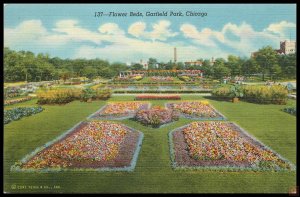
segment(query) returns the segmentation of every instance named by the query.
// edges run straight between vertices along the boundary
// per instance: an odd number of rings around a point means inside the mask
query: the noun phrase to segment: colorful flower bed
[[[140,132],[137,132],[121,124],[105,121],[94,121],[90,122],[84,122],[78,125],[53,143],[39,151],[35,151],[34,153],[13,166],[13,169],[24,170],[39,170],[72,169],[95,169],[108,168],[113,169],[115,168],[119,170],[123,168],[126,169],[134,167],[132,162],[133,158],[137,156],[135,152],[138,146],[139,147],[141,142],[140,137]]]
[[[290,170],[294,168],[292,164],[270,149],[250,136],[235,124],[226,122],[219,122],[211,121],[209,122],[195,122],[174,131],[170,137],[173,144],[174,153],[173,158],[175,163],[175,166],[208,168],[242,170]]]
[[[174,81],[173,77],[166,77],[158,76],[154,76],[149,78],[151,79],[149,80],[157,82],[164,81]]]
[[[221,113],[216,110],[206,101],[185,101],[183,102],[167,103],[166,106],[171,109],[179,111],[184,117],[188,118],[197,119],[201,119],[206,120],[204,119],[218,120],[222,120],[226,118],[221,114]]]
[[[112,119],[127,118],[134,117],[134,116],[138,110],[143,109],[148,109],[150,105],[149,103],[142,102],[136,101],[138,102],[117,102],[109,103],[93,114],[88,118],[91,119],[96,119],[98,118],[103,119],[101,118],[108,119]]]
[[[180,95],[139,95],[135,97],[135,100],[179,100],[181,99]]]
[[[27,96],[29,97],[19,98],[7,100],[4,101],[4,106],[10,105],[23,102],[27,101],[32,99],[32,97],[31,97]]]
[[[15,108],[8,110],[4,110],[4,124],[7,124],[11,122],[12,121],[18,120],[25,116],[31,116],[31,115],[39,113],[43,111],[44,109],[42,107],[38,106],[39,107],[21,107]]]
[[[159,106],[155,106],[150,109],[143,110],[139,110],[136,114],[135,116],[135,120],[136,120],[147,126],[151,126],[156,128],[162,126],[160,125],[166,124],[171,122],[176,121],[179,119],[179,113],[173,110],[164,108]]]

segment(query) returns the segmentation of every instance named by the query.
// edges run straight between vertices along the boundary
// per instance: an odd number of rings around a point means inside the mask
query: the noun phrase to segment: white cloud
[[[47,30],[43,25],[41,20],[28,20],[22,22],[14,28],[4,28],[4,45],[16,49],[33,50],[33,52],[39,52],[47,50],[57,51],[70,50],[69,54],[73,54],[72,58],[100,58],[107,59],[111,61],[122,61],[127,62],[138,61],[142,59],[146,60],[151,57],[157,58],[160,61],[168,61],[173,59],[173,48],[177,46],[178,61],[188,61],[200,58],[225,57],[229,54],[238,53],[235,55],[244,55],[248,56],[254,51],[267,44],[279,49],[279,41],[288,38],[287,29],[296,27],[296,24],[285,21],[271,24],[261,31],[254,30],[251,25],[244,22],[240,24],[227,23],[219,30],[214,30],[210,28],[199,28],[192,24],[182,24],[180,28],[181,33],[186,39],[181,39],[177,41],[165,42],[166,40],[179,34],[178,32],[173,32],[170,28],[171,24],[169,21],[163,20],[153,23],[151,31],[146,31],[147,24],[144,22],[138,22],[131,24],[128,28],[128,34],[115,23],[105,23],[100,25],[97,30],[93,31],[82,27],[78,21],[74,20],[61,20],[56,22],[54,28]],[[70,44],[76,43],[75,47],[70,48]],[[100,44],[107,43],[105,46]]]
[[[113,34],[111,35],[118,34],[124,34],[125,32],[121,29],[119,28],[118,24],[114,23],[107,23],[105,24],[104,24],[98,28],[99,32],[103,33],[104,34]]]
[[[185,24],[181,25],[180,29],[184,36],[191,39],[197,44],[202,45],[208,48],[212,47],[220,49],[221,45],[225,46],[230,47],[239,52],[239,55],[248,55],[252,52],[263,46],[268,45],[278,48],[279,46],[279,41],[287,38],[286,28],[296,27],[294,23],[289,23],[285,21],[280,21],[282,22],[270,24],[267,28],[262,31],[255,31],[252,26],[244,22],[240,25],[229,23],[225,24],[220,31],[216,31],[209,28],[203,28],[200,32],[197,27],[191,24]],[[273,34],[275,33],[280,35],[280,36]]]
[[[273,23],[269,25],[266,29],[264,29],[265,32],[277,34],[281,36],[285,36],[286,32],[287,34],[286,30],[290,28],[296,28],[296,24],[294,23],[289,22],[285,21],[282,21],[278,23]]]
[[[146,27],[146,23],[142,22],[137,22],[132,24],[128,29],[128,33],[134,36],[134,37],[141,38],[149,39],[153,41],[158,40],[164,41],[168,39],[169,37],[173,37],[179,34],[176,32],[172,32],[169,27],[170,27],[171,23],[169,21],[165,20],[161,20],[156,23],[152,24],[152,31],[145,31]]]
[[[51,29],[55,32],[60,33],[62,34],[56,34],[45,38],[45,40],[51,39],[49,40],[53,41],[57,38],[59,42],[65,41],[66,42],[73,40],[71,41],[89,41],[93,42],[97,44],[100,44],[103,39],[99,33],[88,30],[83,28],[78,25],[78,21],[74,20],[62,20],[57,22],[55,28]]]
[[[14,28],[5,28],[4,31],[4,45],[6,46],[10,46],[12,47],[24,44],[29,44],[31,41],[33,45],[34,44],[42,37],[48,35],[47,31],[45,27],[43,27],[42,22],[39,20],[28,20],[21,23],[17,26]]]
[[[224,39],[223,35],[219,32],[214,31],[209,28],[205,28],[201,31],[199,32],[195,26],[190,24],[183,24],[180,28],[186,38],[190,38],[197,42],[198,44],[206,46],[214,47],[216,46],[215,39],[217,39],[220,41],[224,41]]]
[[[146,28],[146,23],[142,22],[135,22],[137,23],[133,23],[128,29],[128,33],[136,37],[138,37],[142,36],[145,32],[144,32]]]

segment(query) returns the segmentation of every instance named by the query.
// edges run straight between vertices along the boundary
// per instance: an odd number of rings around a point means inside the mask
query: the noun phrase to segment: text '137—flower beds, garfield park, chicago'
[[[218,121],[205,121],[203,122],[193,122],[187,125],[177,129],[169,133],[169,139],[172,163],[174,168],[182,169],[186,168],[227,171],[274,171],[295,170],[295,166],[274,151],[264,145],[246,132],[234,123]]]
[[[49,143],[44,146],[37,149],[33,152],[25,157],[22,161],[17,162],[12,168],[13,171],[38,171],[42,172],[71,170],[96,171],[133,171],[143,138],[143,134],[122,124],[106,121],[92,121],[90,122],[81,122],[58,138]]]

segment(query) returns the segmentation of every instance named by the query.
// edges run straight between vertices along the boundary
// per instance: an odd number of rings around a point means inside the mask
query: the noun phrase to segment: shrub
[[[71,89],[67,88],[69,89],[56,89],[39,91],[37,94],[38,101],[36,102],[39,104],[63,104],[68,103],[77,99],[81,99],[80,98],[82,91],[81,89]]]
[[[95,90],[95,94],[93,98],[93,99],[98,100],[105,100],[111,97],[111,90],[109,89],[99,89],[101,88]]]
[[[288,113],[292,115],[295,115],[296,117],[296,107],[287,107],[283,109],[283,111]]]
[[[240,87],[232,86],[220,86],[212,90],[212,95],[218,97],[223,98],[227,98],[235,96],[241,97],[245,100],[251,102],[266,104],[272,103],[273,104],[286,104],[287,101],[288,91],[286,88],[280,85],[267,86],[257,85],[248,85],[244,86],[238,86]]]
[[[239,98],[243,97],[243,91],[241,87],[242,86],[236,85],[232,86],[230,88],[230,97],[235,98]]]
[[[191,78],[187,76],[178,76],[179,79],[186,82],[191,81]]]
[[[171,109],[166,109],[159,106],[155,106],[150,109],[143,109],[138,111],[135,116],[135,119],[143,124],[147,126],[151,126],[155,128],[156,128],[164,124],[169,123],[173,121],[177,121],[179,118],[179,113]]]
[[[91,99],[96,96],[96,91],[90,88],[86,88],[82,91],[81,98],[82,100],[86,102],[87,101],[90,99]]]
[[[278,104],[286,104],[288,93],[287,89],[285,87],[278,85],[274,85],[272,86],[245,86],[243,87],[244,91],[244,99],[251,102],[262,103],[269,104],[267,103]]]
[[[42,107],[38,106],[39,107],[21,107],[15,108],[8,110],[4,110],[4,124],[7,124],[12,121],[21,119],[22,117],[26,116],[30,116],[34,114],[42,112],[44,109]]]
[[[230,97],[231,92],[230,90],[230,86],[222,86],[218,87],[212,90],[212,92],[211,92],[213,96],[224,98],[226,98]]]
[[[143,79],[143,77],[141,76],[134,76],[133,79],[137,81],[139,81]]]

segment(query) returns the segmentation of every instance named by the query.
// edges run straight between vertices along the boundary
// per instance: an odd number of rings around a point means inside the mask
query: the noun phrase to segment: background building
[[[283,55],[293,54],[296,53],[296,41],[292,41],[284,40],[286,41],[281,41],[280,44],[280,49],[277,49],[275,50],[278,54]],[[255,57],[257,55],[257,51],[251,53],[251,57]]]
[[[283,54],[294,54],[296,51],[296,41],[290,41],[284,40],[286,41],[280,42],[280,53]]]

